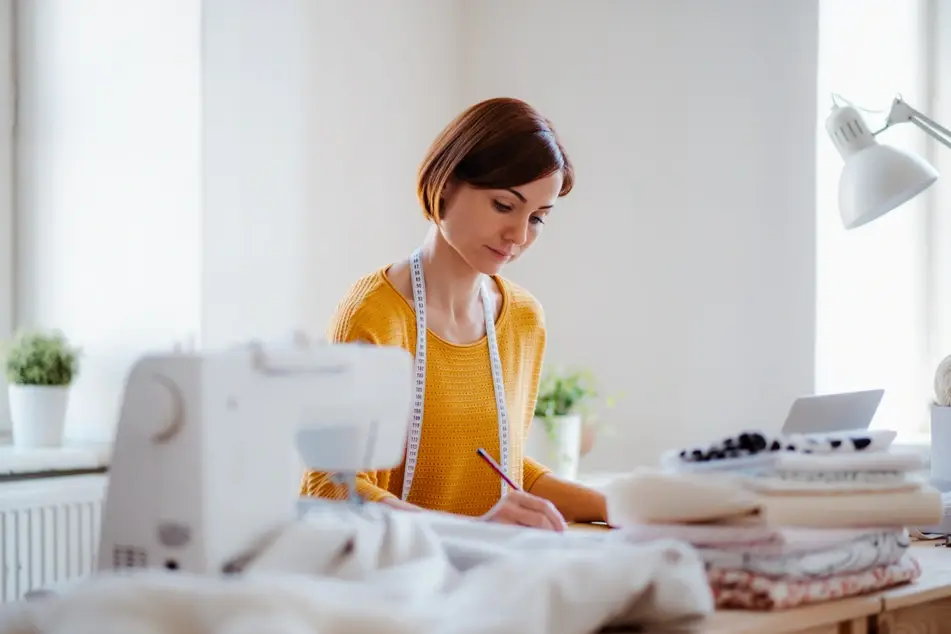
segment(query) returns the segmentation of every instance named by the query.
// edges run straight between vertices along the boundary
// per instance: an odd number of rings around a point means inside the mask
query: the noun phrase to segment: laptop
[[[805,396],[797,398],[791,406],[781,430],[782,435],[825,433],[868,429],[884,395],[884,389],[874,389],[861,391]]]

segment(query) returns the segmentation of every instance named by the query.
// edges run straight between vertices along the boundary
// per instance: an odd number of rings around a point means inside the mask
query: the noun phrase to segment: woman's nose
[[[529,220],[517,221],[507,227],[507,231],[504,235],[505,240],[516,246],[522,246],[527,241],[529,230]]]

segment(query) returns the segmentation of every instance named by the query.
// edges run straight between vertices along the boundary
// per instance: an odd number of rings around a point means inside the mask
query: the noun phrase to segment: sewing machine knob
[[[162,394],[157,398],[163,403],[156,408],[158,413],[157,418],[157,431],[151,436],[154,443],[161,444],[166,443],[173,439],[182,429],[185,421],[184,410],[184,398],[175,382],[161,375],[153,376],[154,384]]]

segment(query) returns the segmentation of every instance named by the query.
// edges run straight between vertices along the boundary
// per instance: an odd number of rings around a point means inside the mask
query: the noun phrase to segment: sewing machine
[[[294,345],[247,345],[216,353],[174,353],[145,356],[130,371],[125,388],[102,518],[98,570],[158,568],[204,573],[226,572],[234,557],[268,532],[295,518],[301,480],[306,467],[333,472],[350,485],[352,502],[357,471],[396,467],[401,461],[413,401],[413,357],[403,349],[356,344],[298,343]]]

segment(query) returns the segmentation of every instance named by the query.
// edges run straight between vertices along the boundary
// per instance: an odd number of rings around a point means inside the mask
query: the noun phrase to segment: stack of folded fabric
[[[722,524],[657,524],[645,525],[629,524],[622,531],[626,540],[635,542],[646,541],[663,537],[676,539],[692,545],[706,565],[708,579],[718,608],[777,609],[793,607],[861,594],[912,581],[920,575],[918,563],[906,552],[910,542],[907,530],[884,528],[854,529],[793,529]]]
[[[757,609],[783,608],[861,594],[912,581],[920,575],[919,565],[907,549],[910,542],[907,527],[935,524],[943,513],[940,493],[922,481],[917,473],[924,467],[920,455],[892,450],[893,431],[864,431],[771,438],[756,432],[745,433],[704,449],[683,449],[666,453],[658,470],[639,470],[607,485],[609,521],[623,528],[635,540],[658,531],[692,544],[703,557],[718,606]]]
[[[919,453],[894,451],[891,446],[896,434],[890,430],[863,431],[770,438],[754,431],[726,439],[697,456],[698,450],[680,450],[673,456],[669,453],[662,458],[662,467],[674,473],[723,473],[738,476],[744,488],[760,495],[759,513],[769,525],[833,528],[849,528],[859,526],[914,526],[933,523],[935,509],[940,507],[940,492],[924,483],[918,474],[925,466]]]

